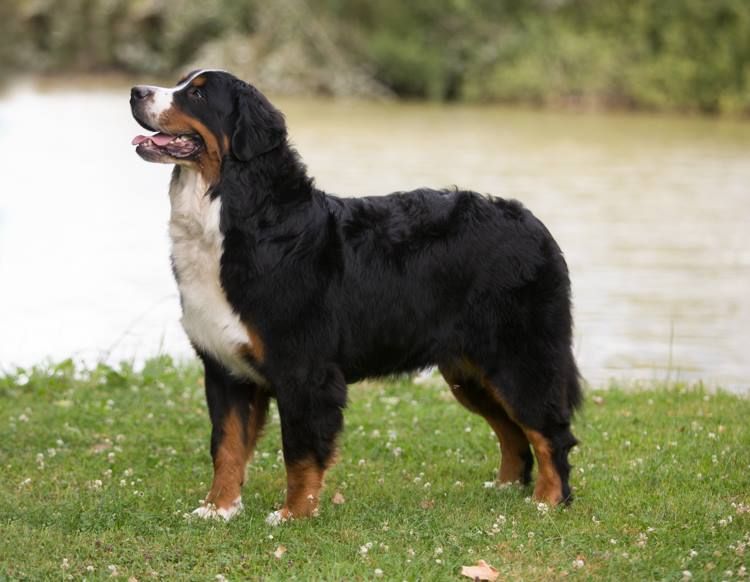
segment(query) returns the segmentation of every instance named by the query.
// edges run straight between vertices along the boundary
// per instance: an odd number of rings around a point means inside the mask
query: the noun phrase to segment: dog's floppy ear
[[[232,152],[236,158],[242,161],[248,161],[281,145],[287,137],[286,124],[283,116],[255,87],[240,81],[235,87],[235,104],[236,120],[231,141]]]

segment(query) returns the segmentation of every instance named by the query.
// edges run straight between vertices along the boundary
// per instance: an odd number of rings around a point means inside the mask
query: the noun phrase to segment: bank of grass
[[[497,445],[485,422],[462,409],[438,381],[417,385],[403,379],[352,386],[339,464],[330,472],[320,517],[273,528],[263,518],[282,501],[285,484],[277,418],[274,414],[250,471],[244,494],[245,512],[229,524],[186,519],[204,493],[211,477],[208,443],[209,428],[199,370],[163,358],[150,361],[142,372],[104,367],[85,372],[68,363],[0,377],[0,579],[110,578],[212,579],[361,579],[458,580],[460,567],[483,559],[498,568],[502,579],[682,579],[688,570],[693,579],[734,579],[750,569],[750,400],[685,386],[644,390],[590,390],[574,428],[583,445],[572,454],[575,502],[570,508],[546,510],[529,501],[529,488],[489,488],[498,459]],[[336,491],[343,495],[344,504],[331,503]]]

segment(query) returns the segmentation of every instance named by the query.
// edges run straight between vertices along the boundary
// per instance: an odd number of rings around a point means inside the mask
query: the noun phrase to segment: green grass
[[[574,429],[582,444],[572,455],[575,502],[569,508],[544,511],[529,500],[530,488],[488,488],[499,459],[496,442],[485,422],[461,408],[439,381],[418,385],[403,379],[352,386],[339,464],[330,472],[319,518],[272,527],[265,524],[264,517],[282,502],[285,484],[277,416],[272,417],[244,490],[245,512],[228,524],[185,519],[185,514],[196,506],[210,484],[209,427],[199,370],[162,358],[149,362],[142,372],[104,367],[84,372],[69,362],[0,377],[0,579],[108,579],[114,566],[120,579],[248,579],[374,579],[379,568],[383,579],[459,580],[460,567],[484,559],[500,571],[502,579],[547,580],[551,579],[680,580],[687,569],[694,579],[734,579],[750,568],[750,400],[686,387],[591,391]],[[339,506],[330,501],[337,490],[346,500]],[[280,559],[272,554],[282,544],[287,550]]]

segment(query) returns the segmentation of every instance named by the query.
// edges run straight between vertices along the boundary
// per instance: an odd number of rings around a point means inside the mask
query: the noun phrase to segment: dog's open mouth
[[[154,154],[167,155],[173,158],[183,159],[193,157],[201,150],[203,143],[200,137],[196,134],[176,135],[170,135],[162,132],[158,132],[150,136],[139,135],[134,138],[131,143],[137,147],[135,151],[141,155],[146,154],[147,157]]]

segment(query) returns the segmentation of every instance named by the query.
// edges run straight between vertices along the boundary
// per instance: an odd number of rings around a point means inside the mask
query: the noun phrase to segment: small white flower
[[[576,558],[572,563],[572,567],[578,569],[583,568],[585,564],[584,560],[580,558]]]
[[[698,554],[698,552],[693,549],[690,549],[689,553],[689,557],[692,558],[696,557]]]
[[[69,567],[69,562],[67,558],[65,558],[62,560],[61,567],[63,569],[68,569]]]
[[[688,580],[692,579],[692,574],[689,570],[685,570],[683,571],[682,572],[682,580]]]
[[[94,566],[89,564],[89,565],[86,566],[86,571],[89,572],[94,572],[95,569]]]
[[[376,568],[374,571],[374,575],[377,577],[382,577],[383,575],[383,570],[379,568]]]

